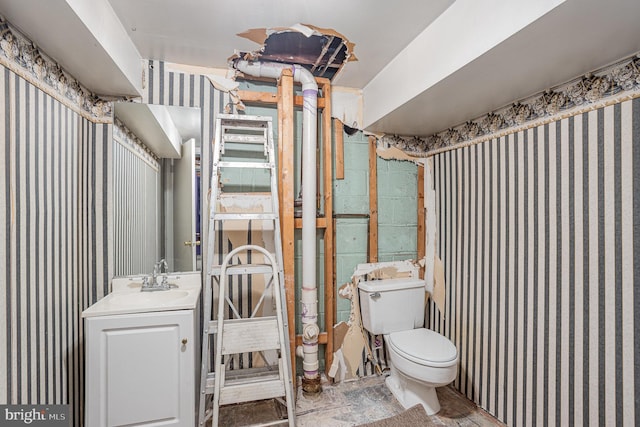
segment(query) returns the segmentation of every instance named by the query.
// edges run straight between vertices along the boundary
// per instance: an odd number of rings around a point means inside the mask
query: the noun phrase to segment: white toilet
[[[450,384],[457,376],[458,353],[452,342],[445,337],[433,331],[424,328],[425,291],[424,280],[410,278],[366,281],[362,281],[358,284],[363,325],[366,330],[375,335],[383,334],[390,360],[391,374],[386,380],[386,384],[399,402],[406,408],[422,403],[428,415],[436,414],[441,408],[434,388]]]

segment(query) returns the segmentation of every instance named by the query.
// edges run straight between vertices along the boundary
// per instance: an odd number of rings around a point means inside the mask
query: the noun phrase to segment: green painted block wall
[[[378,261],[388,261],[417,258],[417,167],[415,163],[377,158],[378,205]],[[360,132],[352,136],[344,135],[344,180],[334,180],[334,212],[338,214],[369,214],[369,154],[368,137]],[[336,290],[349,281],[357,264],[367,262],[368,228],[368,219],[344,218],[338,220],[336,226]],[[350,301],[337,296],[337,322],[348,320],[350,312]]]
[[[369,214],[369,154],[368,137],[359,132],[351,136],[344,134],[344,180],[334,180],[333,197],[335,214]],[[367,262],[368,231],[368,220],[364,218],[338,218],[336,222],[335,236],[336,264],[336,291],[336,322],[347,321],[350,313],[350,300],[339,296],[338,289],[344,284],[350,281],[354,270],[357,264]]]
[[[379,261],[392,261],[417,258],[417,165],[411,162],[394,160],[386,160],[378,158],[377,162],[378,174],[378,216],[379,228],[378,233]]]

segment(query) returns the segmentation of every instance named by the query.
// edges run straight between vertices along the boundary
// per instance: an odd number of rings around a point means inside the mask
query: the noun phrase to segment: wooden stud
[[[238,96],[244,103],[257,104],[265,104],[269,105],[278,104],[278,93],[241,90],[237,91]],[[303,107],[303,96],[293,96],[293,105],[297,107]],[[324,109],[326,101],[323,97],[318,97],[318,109]]]
[[[293,78],[290,70],[284,70],[279,81],[278,89],[279,93],[278,114],[279,127],[278,131],[279,137],[279,159],[281,192],[280,205],[282,238],[286,301],[287,303],[288,323],[292,371],[292,378],[296,379],[295,332],[296,309],[295,298],[295,242],[294,213],[294,117],[293,92]]]
[[[376,154],[377,142],[375,136],[369,136],[369,219],[369,229],[368,262],[373,263],[378,262],[378,212],[377,189],[377,152]]]
[[[334,127],[335,151],[335,161],[336,179],[340,180],[344,179],[344,126],[342,122],[337,119],[333,119]]]
[[[279,80],[277,88],[278,91],[277,96],[277,127],[278,131],[277,152],[277,158],[278,188],[278,198],[280,206],[280,214],[281,230],[284,231],[283,214],[283,175],[282,171],[283,153],[283,132],[281,131],[283,128],[283,116],[282,93],[282,86]],[[240,98],[244,101],[246,99]]]
[[[318,229],[322,229],[326,228],[327,219],[322,217],[318,217],[320,218],[316,218],[316,228]],[[302,227],[302,218],[295,218],[294,223],[296,229],[301,229]]]
[[[280,99],[279,93],[280,91],[280,86],[278,86],[278,93],[253,91],[238,90],[237,95],[243,102],[261,104],[274,104],[279,103]]]
[[[318,337],[318,343],[321,344],[327,344],[328,342],[328,334],[325,332],[321,332]],[[297,346],[302,345],[303,341],[302,340],[302,335],[296,335],[295,339],[296,345]]]
[[[424,195],[424,177],[425,169],[423,164],[418,164],[417,171],[417,224],[417,251],[418,259],[422,259],[425,255],[425,218]],[[419,277],[424,279],[424,269],[419,269]]]
[[[269,104],[277,104],[278,116],[278,176],[280,184],[278,191],[280,204],[284,270],[292,367],[292,378],[296,378],[295,348],[298,344],[295,333],[296,308],[295,297],[295,255],[294,244],[296,227],[301,228],[301,219],[294,219],[294,111],[294,106],[302,106],[304,98],[294,95],[292,74],[290,70],[284,70],[279,81],[277,94],[251,91],[238,91],[239,98],[246,102]],[[316,78],[324,96],[318,99],[318,108],[323,109],[322,130],[323,139],[321,147],[323,159],[324,193],[324,218],[316,218],[316,228],[324,229],[324,248],[325,258],[324,262],[325,292],[325,327],[327,331],[320,334],[318,343],[325,344],[325,362],[327,373],[332,363],[333,355],[333,324],[335,320],[334,240],[332,198],[332,172],[331,91],[330,81],[325,78]]]
[[[325,102],[325,106],[322,117],[323,139],[324,181],[324,217],[325,221],[324,240],[324,286],[325,290],[324,294],[325,327],[327,336],[327,340],[325,348],[325,372],[328,373],[333,361],[333,326],[336,318],[335,295],[335,283],[333,279],[334,265],[333,259],[334,247],[334,243],[333,222],[331,221],[333,214],[333,209],[332,188],[333,184],[332,173],[332,134],[331,130],[332,126],[331,107],[331,85],[329,80],[321,79],[322,85],[322,91]]]

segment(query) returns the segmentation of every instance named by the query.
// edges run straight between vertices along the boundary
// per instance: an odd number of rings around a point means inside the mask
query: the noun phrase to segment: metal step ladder
[[[216,121],[209,209],[209,226],[204,294],[201,374],[198,422],[201,427],[211,418],[213,427],[219,426],[220,405],[275,398],[287,407],[287,419],[270,422],[262,425],[274,425],[288,422],[289,426],[295,426],[295,404],[290,355],[283,269],[276,168],[271,117],[219,114]],[[223,245],[220,240],[225,227],[232,228],[244,223],[257,224],[267,231],[264,235],[273,235],[272,250],[253,244],[242,245],[231,249],[222,260]],[[242,316],[231,296],[234,284],[244,277],[264,280],[264,290],[248,316]],[[252,171],[262,170],[270,174],[268,191],[239,192],[245,189],[242,183],[236,184],[223,177],[225,171],[236,177],[246,177]],[[259,353],[265,363],[275,358],[275,362],[262,367],[229,369],[229,363],[236,354]],[[218,286],[217,314],[214,321],[213,305],[214,285]],[[270,292],[274,315],[259,315],[260,311],[269,312],[266,303]],[[213,358],[211,346],[215,335]],[[222,191],[227,186],[231,191]]]

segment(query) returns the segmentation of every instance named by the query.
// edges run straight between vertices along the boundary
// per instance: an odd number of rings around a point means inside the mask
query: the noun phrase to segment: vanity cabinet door
[[[99,427],[132,425],[193,426],[195,415],[195,388],[194,333],[193,310],[92,317],[86,319],[86,425]]]

